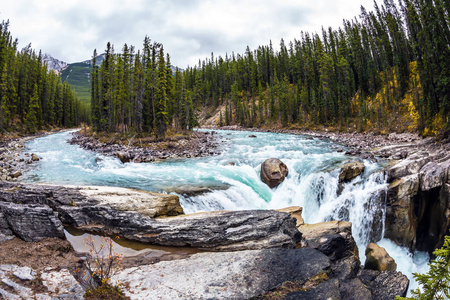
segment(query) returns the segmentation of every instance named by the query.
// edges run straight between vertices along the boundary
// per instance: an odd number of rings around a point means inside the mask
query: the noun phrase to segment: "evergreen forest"
[[[0,23],[0,134],[7,132],[34,133],[40,130],[55,127],[76,127],[82,122],[87,122],[89,118],[89,113],[86,107],[81,105],[75,93],[67,83],[63,83],[60,78],[55,72],[47,70],[47,66],[43,63],[41,51],[38,55],[29,45],[21,50],[17,49],[18,41],[12,37],[9,31],[9,21]]]
[[[105,57],[99,67],[96,62],[97,53],[95,49],[92,60],[91,89],[91,99],[92,121],[94,129],[98,131],[147,132],[154,134],[158,138],[164,138],[169,125],[173,124],[178,129],[191,129],[197,125],[194,112],[193,99],[191,92],[186,90],[182,72],[177,69],[174,75],[171,68],[170,56],[164,53],[164,49],[162,44],[155,42],[146,37],[144,41],[143,50],[136,53],[133,46],[124,45],[121,54],[115,54],[113,46],[108,42]]]
[[[107,43],[105,58],[99,66],[96,61],[97,51],[93,53],[90,81],[91,108],[84,107],[67,83],[63,83],[57,74],[48,71],[41,58],[30,46],[18,51],[17,44],[8,31],[8,22],[1,23],[0,44],[0,130],[19,130],[31,132],[50,126],[72,127],[84,122],[90,123],[97,132],[137,132],[151,134],[158,138],[165,138],[167,131],[180,131],[193,128],[200,123],[218,126],[233,125],[268,128],[328,128],[345,131],[373,131],[381,133],[396,131],[417,131],[425,135],[434,135],[449,128],[450,103],[450,0],[401,0],[398,4],[392,0],[384,0],[379,6],[375,1],[373,10],[369,11],[362,7],[360,16],[344,21],[340,28],[323,28],[320,33],[299,32],[299,38],[288,42],[281,39],[279,45],[264,45],[252,50],[248,47],[243,54],[234,53],[209,57],[186,69],[172,71],[169,54],[164,52],[164,46],[145,37],[142,49],[136,51],[134,46],[124,45],[119,53],[115,52],[114,45]]]
[[[450,102],[450,0],[403,0],[398,7],[393,0],[385,0],[379,7],[375,1],[373,11],[368,11],[362,7],[360,17],[352,20],[344,20],[342,27],[335,30],[331,28],[323,29],[321,33],[301,33],[298,39],[288,42],[281,40],[278,51],[271,44],[252,50],[247,47],[245,53],[222,57],[211,57],[186,70],[183,75],[184,85],[193,97],[194,106],[214,116],[215,109],[221,107],[215,121],[220,125],[237,124],[248,127],[275,126],[309,128],[320,125],[341,130],[376,131],[418,131],[426,135],[435,133],[449,126]]]
[[[101,131],[144,131],[162,137],[169,126],[179,130],[192,128],[200,121],[213,117],[214,125],[238,125],[250,127],[314,128],[318,126],[347,130],[388,132],[393,131],[418,131],[426,135],[435,134],[448,127],[450,110],[450,30],[449,26],[450,0],[402,0],[398,6],[391,0],[384,0],[380,7],[375,1],[373,11],[368,11],[362,7],[360,17],[344,21],[342,27],[337,29],[323,29],[320,34],[303,32],[294,41],[286,42],[282,39],[276,51],[272,43],[252,50],[248,47],[244,53],[215,57],[214,55],[183,71],[177,70],[174,75],[170,69],[170,56],[164,54],[163,45],[150,42],[149,37],[145,38],[143,50],[135,53],[134,47],[124,46],[121,54],[114,54],[113,46],[108,44],[106,51],[107,58],[98,69],[95,65],[95,52],[92,73],[92,116],[94,127]]]

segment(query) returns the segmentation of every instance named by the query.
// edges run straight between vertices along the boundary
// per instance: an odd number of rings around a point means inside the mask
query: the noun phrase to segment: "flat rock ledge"
[[[217,212],[210,212],[159,219],[155,219],[131,212],[122,212],[103,206],[97,206],[73,207],[65,206],[57,209],[63,223],[87,231],[97,232],[101,234],[116,235],[141,242],[166,246],[191,247],[216,251],[232,251],[252,249],[281,248],[295,248],[297,243],[302,238],[296,227],[296,221],[287,213],[272,211],[255,210],[249,211]]]
[[[45,271],[39,274],[34,270],[28,267],[22,267],[15,265],[0,265],[0,299],[9,299],[13,300],[30,299],[52,300],[53,299],[64,299],[83,300],[84,289],[67,269],[62,269],[58,271],[52,270]],[[32,287],[36,285],[41,285],[41,292],[36,292]]]
[[[5,240],[16,236],[26,241],[39,241],[48,237],[64,237],[63,224],[102,235],[115,235],[146,243],[167,246],[183,246],[222,251],[274,248],[295,248],[302,237],[296,227],[296,220],[287,213],[263,210],[227,212],[213,212],[188,215],[179,215],[183,213],[177,196],[144,192],[129,189],[100,187],[68,187],[21,184],[0,182],[0,239]]]
[[[405,296],[410,282],[401,272],[379,272],[362,268],[359,261],[355,243],[351,235],[351,222],[325,222],[313,227],[299,226],[303,229],[305,247],[294,249],[274,249],[252,250],[230,252],[198,253],[188,258],[175,261],[167,261],[124,269],[113,277],[113,282],[122,286],[130,299],[270,299],[270,293],[278,294],[277,288],[285,284],[297,286],[299,291],[284,294],[284,299],[362,299],[393,300],[397,296]],[[343,247],[336,246],[343,242]],[[334,251],[328,251],[334,246]]]
[[[311,249],[296,249],[290,250],[276,249],[217,253],[204,253],[196,254],[187,259],[172,261],[126,269],[113,277],[113,282],[128,287],[127,296],[133,299],[246,299],[260,295],[277,287],[286,281],[305,281],[321,272],[325,272],[330,269],[331,264],[328,258],[317,250]]]

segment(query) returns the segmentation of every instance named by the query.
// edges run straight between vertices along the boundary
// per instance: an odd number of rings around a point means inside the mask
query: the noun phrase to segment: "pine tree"
[[[165,61],[164,56],[164,50],[161,45],[159,52],[158,59],[158,82],[156,90],[155,101],[155,105],[156,137],[164,139],[167,128],[168,122],[168,113],[167,104],[168,100],[167,95],[167,84],[168,86],[167,78],[167,74]]]
[[[26,125],[27,131],[31,133],[35,133],[38,129],[38,121],[39,101],[38,87],[36,83],[34,86],[34,90],[33,95],[30,100],[25,119],[25,123]]]
[[[423,274],[414,273],[413,275],[416,280],[420,284],[421,288],[412,291],[413,297],[407,298],[397,297],[396,300],[406,299],[410,300],[415,299],[431,300],[438,299],[450,299],[450,236],[446,236],[443,247],[434,251],[433,255],[437,257],[429,264],[430,269],[427,273]]]
[[[145,76],[143,64],[141,60],[140,50],[137,54],[135,57],[134,62],[133,86],[132,97],[132,103],[131,124],[132,128],[140,133],[143,129],[143,121],[144,99],[144,80]]]
[[[93,53],[92,59],[91,70],[91,113],[93,125],[95,129],[99,129],[100,127],[101,113],[101,109],[99,85],[99,73],[97,63],[97,53],[96,48]]]

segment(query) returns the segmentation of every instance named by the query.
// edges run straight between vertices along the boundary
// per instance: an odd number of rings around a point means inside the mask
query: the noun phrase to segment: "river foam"
[[[332,220],[346,220],[352,222],[353,235],[359,247],[361,260],[364,264],[364,250],[369,242],[376,242],[386,249],[396,260],[400,270],[412,280],[412,272],[426,270],[427,256],[423,253],[411,254],[405,249],[397,246],[387,240],[381,239],[384,231],[386,180],[382,166],[375,162],[364,160],[366,168],[364,173],[353,181],[343,185],[342,192],[338,193],[338,184],[339,167],[346,162],[360,160],[356,157],[350,157],[336,150],[343,147],[330,141],[302,136],[271,133],[254,133],[238,131],[217,131],[222,140],[222,155],[211,157],[173,160],[147,164],[128,163],[123,165],[118,159],[97,154],[67,143],[71,133],[65,132],[36,139],[26,144],[26,151],[36,153],[41,159],[33,168],[24,175],[26,181],[57,184],[112,186],[126,187],[158,192],[177,194],[186,213],[218,210],[275,209],[291,206],[303,206],[303,217],[308,224]],[[260,169],[262,161],[272,157],[279,158],[288,166],[289,174],[284,182],[278,187],[272,190],[260,180]],[[189,187],[189,192],[183,192],[184,187]],[[249,134],[255,134],[257,138],[250,138]]]

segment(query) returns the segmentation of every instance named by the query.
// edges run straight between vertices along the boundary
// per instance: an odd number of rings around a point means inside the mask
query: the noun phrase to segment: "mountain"
[[[87,60],[82,62],[69,64],[57,59],[46,53],[42,58],[43,62],[47,64],[47,67],[49,71],[51,70],[57,73],[61,76],[62,82],[67,81],[75,91],[80,101],[88,105],[90,104],[90,93],[89,89],[90,85],[89,80],[91,64],[91,60]],[[104,54],[103,54],[98,57],[99,64],[102,60],[103,62]]]
[[[49,54],[45,53],[42,58],[43,62],[47,64],[47,67],[49,71],[52,70],[58,73],[60,73],[63,69],[67,67],[68,65],[67,63],[59,60],[53,57]]]
[[[74,89],[77,95],[81,102],[90,105],[90,77],[91,65],[83,62],[74,63],[70,64],[60,72],[62,81],[67,81],[70,85],[72,89]]]
[[[90,105],[91,98],[90,87],[90,79],[91,65],[92,61],[91,59],[79,62],[68,64],[64,62],[58,60],[54,58],[47,54],[44,55],[44,61],[48,62],[49,69],[53,70],[59,73],[61,76],[62,81],[67,81],[75,91],[77,95],[81,102],[87,104],[85,105]],[[101,65],[105,57],[105,53],[104,53],[97,56],[97,65]],[[176,68],[175,66],[171,66],[173,72],[175,72]]]
[[[96,58],[96,65],[100,66],[105,58],[106,53],[103,53],[99,55]],[[92,62],[91,58],[90,60],[86,60],[80,63],[88,64],[87,65],[91,66]]]
[[[69,64],[65,69],[61,71],[61,79],[68,82],[75,91],[77,95],[81,102],[90,105],[91,98],[90,89],[90,78],[91,66],[92,60],[85,60],[85,61]],[[105,57],[105,54],[100,54],[102,55],[97,56],[97,65],[101,64]]]

